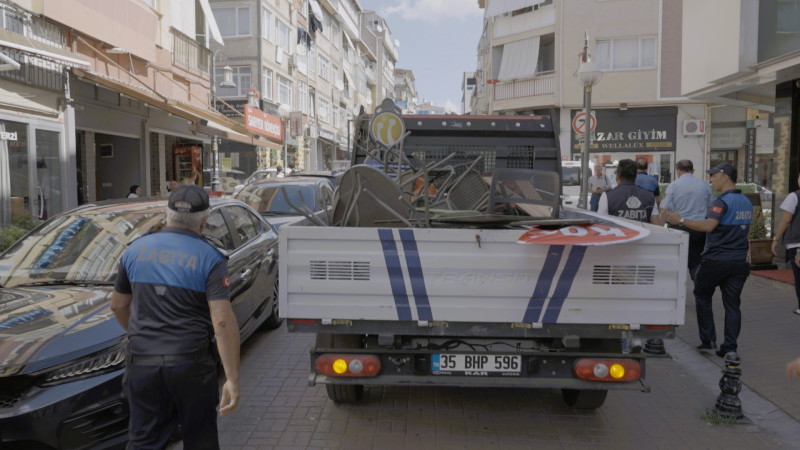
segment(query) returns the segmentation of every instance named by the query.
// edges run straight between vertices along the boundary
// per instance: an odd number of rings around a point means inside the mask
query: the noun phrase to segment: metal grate
[[[312,280],[326,280],[349,281],[370,281],[370,263],[365,261],[310,261],[309,273]]]
[[[617,265],[594,265],[593,272],[592,283],[600,285],[653,285],[655,280],[655,266]]]

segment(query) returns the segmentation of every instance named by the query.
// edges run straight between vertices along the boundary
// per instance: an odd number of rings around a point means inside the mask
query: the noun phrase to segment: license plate
[[[432,374],[437,375],[491,376],[520,376],[521,370],[521,355],[498,355],[476,354],[432,354]]]

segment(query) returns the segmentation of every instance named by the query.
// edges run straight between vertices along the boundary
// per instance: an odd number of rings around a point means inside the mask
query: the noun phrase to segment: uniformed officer
[[[753,212],[751,201],[736,188],[737,169],[729,163],[721,163],[708,171],[713,189],[722,193],[713,202],[704,220],[691,220],[682,218],[677,211],[670,211],[667,215],[668,222],[673,225],[677,224],[693,230],[707,232],[706,242],[695,278],[694,291],[698,326],[701,343],[697,348],[701,350],[710,350],[716,348],[716,337],[712,306],[712,297],[717,286],[720,288],[725,312],[724,330],[725,340],[716,354],[723,358],[727,352],[736,352],[741,325],[740,296],[750,272],[750,266],[746,259],[749,245],[748,234]]]
[[[239,330],[230,302],[227,260],[220,252],[199,237],[209,217],[209,197],[203,189],[195,185],[181,185],[171,192],[166,210],[166,226],[162,231],[139,238],[123,253],[111,302],[111,308],[122,327],[128,332],[129,358],[123,383],[124,392],[130,404],[129,448],[165,448],[176,426],[181,424],[184,448],[219,448],[216,407],[222,416],[235,411],[239,397]],[[217,366],[211,352],[211,336],[216,334],[217,348],[226,377],[220,402]]]
[[[636,163],[630,159],[619,160],[616,174],[617,186],[609,191],[603,193],[600,198],[598,208],[599,213],[612,215],[642,222],[659,223],[660,219],[658,210],[653,193],[635,185],[636,173]]]

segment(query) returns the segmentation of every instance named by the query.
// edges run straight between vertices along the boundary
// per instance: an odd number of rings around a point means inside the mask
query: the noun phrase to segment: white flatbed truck
[[[365,385],[439,385],[446,386],[560,388],[567,403],[578,410],[601,407],[609,389],[649,390],[645,376],[646,356],[639,342],[674,337],[675,327],[684,323],[688,239],[684,233],[643,223],[646,237],[613,245],[535,245],[518,243],[529,226],[524,223],[485,227],[479,223],[439,222],[429,227],[385,226],[318,226],[307,220],[282,227],[280,235],[280,310],[290,332],[316,333],[316,344],[310,351],[310,384],[325,383],[330,398],[338,403],[358,401]],[[548,118],[404,116],[408,134],[402,150],[418,158],[421,152],[440,148],[437,139],[445,135],[449,151],[456,151],[466,141],[473,151],[486,150],[484,174],[513,163],[510,154],[520,139],[529,143],[533,168],[560,170],[557,144]],[[568,233],[570,223],[602,219],[594,213],[569,209],[558,211],[548,231]],[[354,147],[353,167],[363,162],[368,137],[362,132]],[[623,343],[634,343],[629,352]]]

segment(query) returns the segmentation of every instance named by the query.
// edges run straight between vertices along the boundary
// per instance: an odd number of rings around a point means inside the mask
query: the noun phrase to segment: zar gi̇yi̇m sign
[[[590,152],[642,152],[675,151],[676,147],[677,113],[677,107],[658,107],[656,108],[634,108],[623,111],[616,109],[601,109],[591,111],[597,118],[597,123],[590,142]],[[573,152],[578,152],[582,150],[583,142],[583,136],[572,130],[571,135],[571,144]],[[582,110],[572,110],[572,119]]]

